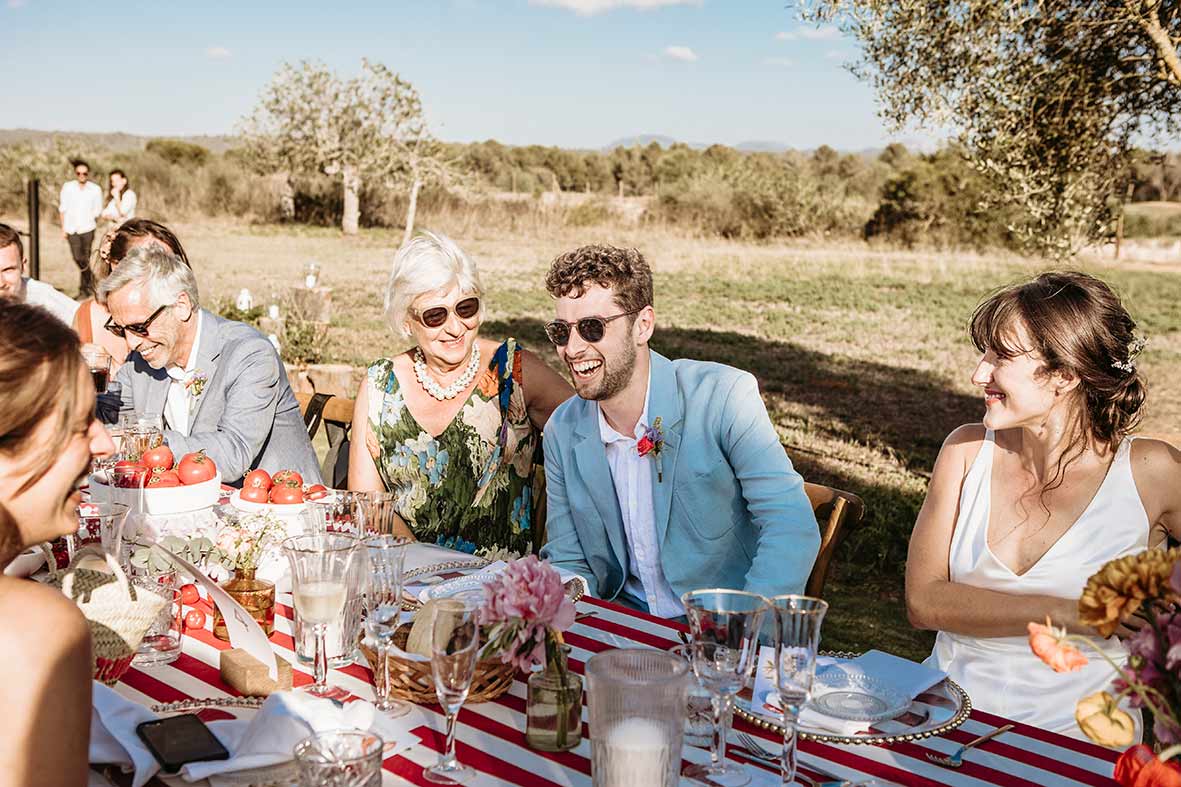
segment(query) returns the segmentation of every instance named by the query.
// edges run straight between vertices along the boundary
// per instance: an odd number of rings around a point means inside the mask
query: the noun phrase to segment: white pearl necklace
[[[452,399],[467,388],[475,378],[479,367],[480,353],[478,343],[474,343],[472,349],[468,365],[464,372],[454,381],[446,387],[440,386],[428,373],[424,354],[420,348],[415,348],[414,361],[414,369],[416,377],[424,391],[437,400],[441,401]]]

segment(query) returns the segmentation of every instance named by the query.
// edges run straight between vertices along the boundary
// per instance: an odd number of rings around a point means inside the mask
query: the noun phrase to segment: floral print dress
[[[511,337],[499,346],[463,407],[441,434],[432,436],[424,430],[406,407],[391,359],[380,359],[368,367],[369,434],[368,446],[386,490],[396,494],[398,511],[418,539],[494,559],[517,557],[532,552],[533,464],[540,439],[527,414],[522,384],[521,350]]]

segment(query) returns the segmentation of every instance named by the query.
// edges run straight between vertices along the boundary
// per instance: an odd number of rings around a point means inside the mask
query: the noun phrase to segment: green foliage
[[[210,151],[202,146],[176,139],[162,138],[149,140],[145,146],[145,150],[158,156],[171,164],[188,169],[193,169],[201,167],[209,160]]]
[[[218,300],[214,307],[214,312],[226,319],[248,324],[258,328],[261,320],[265,313],[265,309],[261,306],[253,306],[247,310],[238,309],[235,298],[225,297]]]
[[[281,356],[285,363],[297,366],[320,363],[326,359],[329,339],[329,324],[311,319],[304,311],[300,300],[287,295],[283,301],[283,317],[282,328],[279,335]]]

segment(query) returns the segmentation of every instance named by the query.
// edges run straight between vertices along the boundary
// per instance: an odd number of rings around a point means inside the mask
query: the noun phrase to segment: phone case
[[[136,727],[137,734],[160,765],[164,773],[176,773],[184,765],[191,762],[228,759],[230,754],[199,717],[194,714],[184,714],[171,717],[143,722]]]

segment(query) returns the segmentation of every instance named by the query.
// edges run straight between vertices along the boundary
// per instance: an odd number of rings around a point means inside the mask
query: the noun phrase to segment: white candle
[[[675,752],[676,762],[675,768],[670,760],[674,755],[665,724],[651,719],[631,718],[618,722],[592,742],[592,776],[594,787],[619,787],[675,785],[678,780],[680,752]]]

